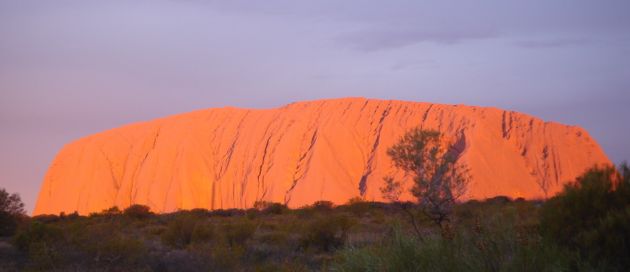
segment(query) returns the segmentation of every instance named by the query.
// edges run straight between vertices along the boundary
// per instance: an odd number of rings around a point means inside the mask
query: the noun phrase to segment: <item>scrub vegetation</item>
[[[121,210],[113,208],[86,216],[71,214],[21,217],[15,232],[2,238],[0,265],[4,271],[217,271],[628,271],[630,236],[630,172],[627,166],[594,168],[567,186],[563,192],[547,201],[530,201],[500,197],[454,204],[451,217],[452,235],[444,236],[440,227],[429,216],[423,216],[421,205],[410,203],[404,211],[396,204],[369,202],[356,198],[343,205],[335,206],[325,200],[299,209],[289,209],[278,203],[259,204],[258,209],[209,211],[201,209],[165,214],[152,214],[146,207]],[[416,221],[421,235],[417,234],[408,217],[409,210],[419,216]]]

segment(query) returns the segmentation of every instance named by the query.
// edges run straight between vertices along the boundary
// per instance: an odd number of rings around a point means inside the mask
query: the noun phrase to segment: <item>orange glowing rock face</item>
[[[209,209],[248,208],[257,200],[287,203],[291,207],[300,207],[323,199],[339,204],[358,196],[368,200],[383,201],[380,191],[385,174],[405,178],[392,164],[386,152],[406,131],[417,126],[440,131],[455,141],[461,153],[460,161],[468,164],[472,178],[466,198],[481,199],[498,195],[529,198],[542,198],[546,195],[539,184],[549,184],[547,192],[549,196],[561,190],[563,184],[573,179],[592,165],[611,163],[599,146],[584,129],[541,120],[524,114],[491,108],[355,98],[348,98],[295,103],[276,109],[254,110],[231,108],[208,109],[125,126],[89,136],[66,145],[49,168],[40,191],[34,214],[53,214],[78,211],[81,215],[115,206],[123,208],[133,204],[149,205],[154,212],[171,212],[180,209],[204,208]],[[412,199],[407,192],[402,199]]]

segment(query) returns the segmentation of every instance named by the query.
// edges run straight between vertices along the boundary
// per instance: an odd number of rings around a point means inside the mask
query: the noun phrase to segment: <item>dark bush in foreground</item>
[[[262,201],[258,201],[254,203],[254,209],[255,209],[265,214],[281,214],[287,211],[288,211],[288,207],[284,204],[272,202]]]
[[[306,249],[310,247],[325,251],[330,251],[343,246],[347,239],[348,231],[356,222],[347,216],[343,215],[335,215],[333,216],[323,216],[316,219],[309,224],[303,231],[300,241],[301,247]]]
[[[142,259],[146,254],[146,249],[142,241],[134,237],[126,236],[119,233],[114,233],[93,244],[94,247],[89,252],[93,257],[93,261],[102,263],[108,267],[123,266],[133,265],[143,261]]]
[[[200,243],[209,241],[213,238],[214,232],[214,227],[203,218],[195,214],[182,214],[176,216],[173,220],[169,222],[166,230],[162,235],[162,241],[166,244],[173,247],[183,248],[193,243]]]
[[[316,210],[321,211],[329,211],[333,209],[334,208],[334,204],[331,201],[321,200],[313,203],[311,207]]]
[[[339,252],[337,261],[333,266],[334,271],[504,271],[568,271],[568,255],[552,245],[548,245],[540,242],[535,233],[522,233],[503,218],[495,218],[496,221],[482,224],[475,228],[462,230],[452,239],[445,239],[438,235],[430,235],[419,239],[414,235],[403,232],[400,226],[394,226],[390,234],[379,243],[357,248],[351,246]]]
[[[241,246],[247,241],[252,238],[256,230],[257,226],[254,221],[245,218],[243,219],[237,220],[224,225],[222,232],[226,240],[230,247]]]
[[[64,238],[62,230],[58,227],[49,225],[35,221],[22,228],[15,236],[12,243],[22,252],[26,253],[35,269],[52,269],[59,265],[62,260],[62,252],[60,246]]]
[[[219,209],[217,210],[209,211],[208,215],[209,214],[211,216],[226,217],[230,217],[244,215],[245,213],[245,211],[238,209]]]
[[[505,204],[513,201],[512,200],[510,197],[501,195],[499,196],[497,196],[485,199],[485,202],[497,204]]]
[[[4,212],[0,212],[0,236],[10,236],[14,234],[16,229],[17,229],[19,219],[12,215],[8,213]]]
[[[134,204],[124,209],[123,214],[126,216],[138,219],[144,219],[149,217],[153,214],[148,206],[138,204]]]
[[[99,215],[108,216],[117,216],[122,214],[122,211],[116,206],[112,206],[114,207],[111,207],[102,211]]]
[[[365,200],[359,197],[354,197],[349,200],[345,205],[341,206],[343,208],[349,211],[355,215],[357,216],[361,216],[365,214],[370,211],[370,210],[376,208],[372,206],[375,203],[365,201]]]
[[[42,223],[49,223],[58,222],[60,219],[58,215],[55,215],[50,214],[46,215],[38,215],[31,218],[33,220],[31,221],[36,221]]]
[[[25,227],[20,230],[16,235],[13,240],[14,243],[19,250],[25,251],[29,251],[30,246],[34,243],[41,243],[54,244],[63,238],[63,234],[61,229],[55,226],[33,221]]]
[[[556,242],[560,245],[572,250],[576,250],[583,258],[588,260],[592,265],[608,270],[629,271],[630,265],[630,171],[626,163],[618,170],[611,166],[590,169],[573,183],[567,184],[562,192],[545,203],[541,211],[541,231],[546,238]]]

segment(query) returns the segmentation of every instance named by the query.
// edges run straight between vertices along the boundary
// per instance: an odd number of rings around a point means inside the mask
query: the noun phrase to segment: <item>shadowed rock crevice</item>
[[[380,143],[381,134],[385,118],[387,117],[391,109],[391,104],[388,104],[386,109],[382,113],[377,126],[374,133],[376,136],[373,144],[369,153],[366,168],[359,182],[359,192],[362,197],[364,197],[367,190],[367,180],[369,176],[373,170],[375,157],[376,157],[376,153]]]

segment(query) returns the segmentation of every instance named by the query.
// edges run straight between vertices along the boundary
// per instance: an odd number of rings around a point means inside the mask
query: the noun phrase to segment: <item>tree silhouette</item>
[[[19,221],[25,216],[24,205],[19,195],[15,193],[10,194],[4,189],[0,189],[0,236],[7,236],[13,234],[16,228]]]
[[[413,179],[412,194],[416,199],[424,215],[435,223],[444,231],[449,227],[453,208],[456,201],[465,194],[470,178],[468,167],[462,163],[457,163],[460,152],[441,135],[438,131],[415,128],[408,132],[393,146],[387,152],[396,167],[404,171],[406,175],[411,175]],[[402,182],[395,180],[389,176],[385,178],[385,186],[380,189],[384,198],[396,202],[402,192]],[[414,223],[415,228],[415,217],[412,216]]]

